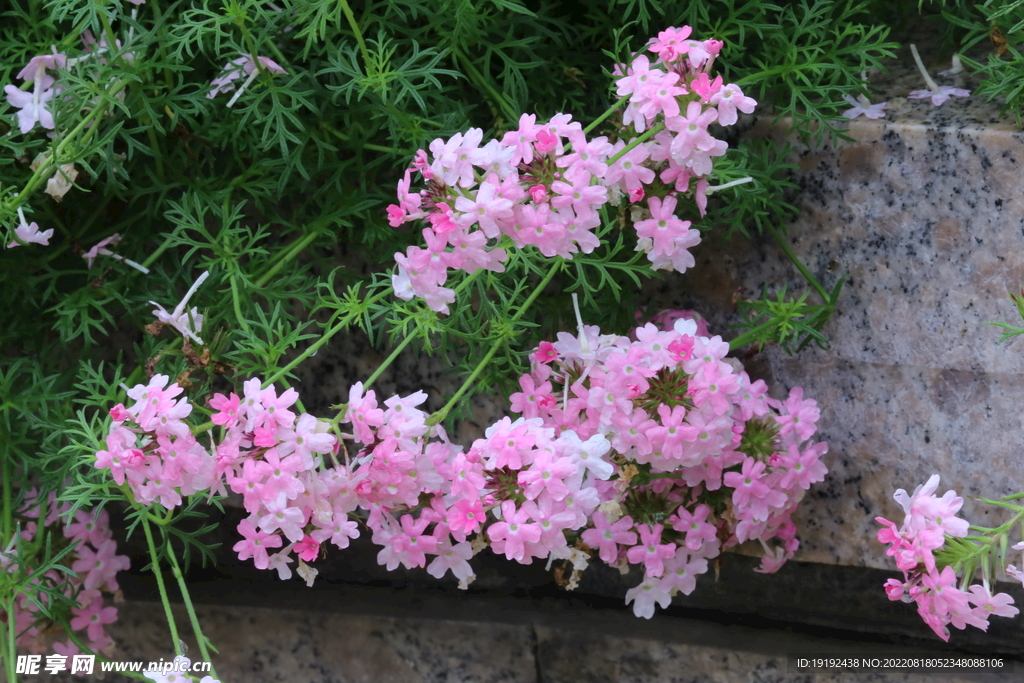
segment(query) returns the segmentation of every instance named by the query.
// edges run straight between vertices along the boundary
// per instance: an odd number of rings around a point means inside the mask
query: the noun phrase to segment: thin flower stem
[[[476,68],[469,59],[464,56],[461,52],[453,48],[453,51],[457,58],[469,75],[471,80],[488,93],[498,106],[504,116],[507,118],[510,125],[514,122],[518,121],[518,116],[515,110],[502,94],[495,89],[488,79],[485,78]]]
[[[394,361],[415,337],[414,333],[408,333],[399,344],[379,366],[374,371],[364,384],[363,388],[365,392]],[[471,282],[476,279],[483,270],[479,269],[467,277],[455,287],[454,292],[457,297]],[[346,415],[348,406],[347,404],[340,409],[338,414],[331,420],[330,424],[335,428]]]
[[[3,507],[2,532],[0,536],[0,548],[5,547],[12,537],[13,531],[13,498],[11,482],[12,474],[8,442],[4,440],[0,454],[0,486],[2,486]]]
[[[768,229],[777,243],[787,256],[811,285],[816,289],[823,299],[826,304],[832,303],[830,299],[830,294],[817,280],[810,272],[791,248],[789,244],[774,226],[768,225]]]
[[[190,620],[193,631],[197,640],[199,649],[205,661],[211,663],[211,674],[214,679],[218,679],[215,669],[212,664],[212,659],[207,647],[207,640],[202,632],[199,621],[194,609],[187,586],[179,566],[173,549],[169,549],[168,555],[172,566],[172,573],[176,579]]]
[[[105,14],[99,12],[99,15],[104,33],[107,41],[107,52],[117,52],[117,42],[111,26]]]
[[[287,365],[280,369],[264,382],[262,387],[267,388],[279,379],[285,376],[307,358],[314,354],[336,334],[349,326],[349,322],[344,320],[330,328],[319,340],[312,344]]]
[[[237,273],[232,273],[230,280],[233,303],[234,311],[238,322],[243,332],[248,335],[252,333],[248,323],[242,314],[241,310],[239,290],[237,283]]]
[[[151,569],[156,579],[158,588],[173,642],[175,653],[180,656],[182,652],[177,629],[159,564],[159,559],[154,542],[149,520],[145,514],[140,521],[146,538],[152,565]]]
[[[173,236],[168,236],[158,248],[143,261],[142,265],[147,268],[153,264],[171,245],[173,241]]]
[[[367,71],[367,76],[370,68],[371,60],[368,49],[360,28],[348,3],[347,0],[339,0],[343,12],[349,25],[353,32],[360,49],[364,61],[364,65]]]
[[[16,655],[16,629],[14,616],[15,612],[15,595],[13,591],[11,596],[8,600],[4,607],[10,623],[5,626],[5,622],[0,620],[0,635],[3,639],[3,659],[5,664],[7,680],[12,683],[16,683],[17,677],[15,665]]]
[[[425,421],[429,427],[440,423],[445,419],[450,411],[470,388],[501,347],[503,340],[497,338],[491,348],[479,362],[470,375],[446,404]],[[555,275],[562,267],[564,260],[560,257],[556,257],[553,264],[544,277],[514,315],[508,320],[508,329],[512,330],[515,324],[526,312],[547,286]]]
[[[936,83],[925,68],[918,52],[915,44],[911,43],[910,48],[917,67],[924,78],[928,88],[935,94],[940,94],[940,89]]]
[[[606,161],[607,165],[610,166],[616,162],[630,151],[644,142],[665,128],[665,124],[662,123],[649,129],[626,145],[623,149]]]
[[[582,130],[584,134],[588,134],[593,130],[601,123],[615,112],[631,95],[627,95],[620,98],[610,107],[586,127]]]
[[[314,231],[311,232],[296,240],[274,264],[271,268],[254,283],[255,290],[262,289],[267,282],[285,265],[293,259],[314,240],[315,240],[318,234]]]
[[[364,391],[369,388],[401,353],[416,336],[410,333],[397,345],[385,360],[381,363],[364,383]]]

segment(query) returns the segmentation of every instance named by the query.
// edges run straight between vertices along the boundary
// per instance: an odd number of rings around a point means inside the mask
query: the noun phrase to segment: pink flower
[[[309,535],[305,535],[301,540],[292,547],[294,551],[304,562],[312,562],[316,560],[319,554],[319,548],[320,544],[314,538]]]
[[[437,557],[427,566],[427,573],[436,578],[441,579],[450,569],[456,578],[465,580],[474,575],[469,562],[473,555],[472,545],[468,542],[463,542],[453,545],[447,537],[436,546]]]
[[[258,531],[249,518],[241,521],[236,529],[243,536],[244,540],[237,542],[232,549],[237,552],[240,560],[254,559],[255,566],[259,569],[267,569],[269,565],[268,549],[280,547],[283,541],[278,535]]]
[[[19,128],[22,134],[26,134],[32,130],[37,122],[45,128],[53,130],[55,126],[53,115],[45,106],[59,90],[59,86],[53,88],[55,79],[46,73],[46,69],[63,68],[66,62],[66,56],[60,53],[38,56],[31,59],[28,65],[19,72],[18,78],[35,84],[31,92],[23,91],[13,85],[6,85],[4,89],[9,104],[18,109]]]
[[[212,423],[224,426],[228,429],[232,429],[238,424],[240,413],[241,402],[239,397],[232,392],[229,397],[225,397],[223,394],[217,393],[209,401],[211,407],[217,411],[211,417]]]
[[[634,226],[639,237],[651,239],[653,243],[651,253],[655,255],[669,255],[675,250],[675,238],[688,234],[691,223],[677,218],[674,214],[677,204],[676,198],[669,196],[663,200],[657,197],[648,198],[648,204],[652,217],[646,220],[636,222]]]
[[[85,590],[79,598],[79,602],[86,606],[72,609],[72,613],[76,616],[71,620],[70,625],[73,630],[80,630],[87,629],[87,634],[90,640],[99,641],[104,637],[104,625],[114,623],[117,619],[117,607],[103,607],[104,601],[98,590]]]
[[[87,260],[87,268],[91,269],[94,261],[99,255],[107,255],[128,265],[136,269],[145,274],[149,274],[149,269],[133,261],[111,251],[107,247],[108,245],[112,246],[118,243],[121,238],[119,234],[115,233],[96,244],[82,256]]]
[[[446,517],[446,522],[452,531],[468,535],[479,529],[485,519],[485,515],[482,502],[478,499],[471,500],[463,499],[457,502],[450,508]]]
[[[600,558],[605,562],[612,565],[617,559],[619,545],[634,546],[638,540],[636,534],[632,531],[633,521],[631,517],[625,516],[613,524],[609,524],[606,513],[598,512],[593,515],[594,528],[585,530],[582,535],[583,541],[592,547],[598,548]]]
[[[697,576],[707,572],[708,566],[707,558],[699,557],[691,558],[686,552],[677,552],[674,556],[665,561],[665,573],[658,586],[671,592],[676,590],[688,596],[695,589]]]
[[[726,126],[735,124],[738,118],[737,110],[746,113],[752,113],[757,105],[756,101],[752,98],[745,96],[739,86],[732,84],[728,84],[710,98],[709,102],[717,107],[719,124]]]
[[[527,563],[525,543],[537,543],[540,539],[542,530],[539,524],[531,523],[528,512],[523,509],[517,511],[514,501],[506,501],[501,504],[502,520],[491,525],[488,530],[494,552],[503,554],[509,559],[514,559],[522,563]]]
[[[886,112],[882,111],[887,107],[887,103],[871,104],[864,95],[859,95],[856,100],[849,95],[844,94],[843,99],[853,106],[852,108],[842,112],[842,116],[849,119],[853,119],[861,115],[871,119],[880,119],[884,117]]]
[[[403,562],[408,568],[423,567],[426,563],[425,553],[434,553],[437,545],[437,539],[433,536],[425,533],[426,527],[430,524],[429,520],[423,517],[416,519],[409,513],[401,517],[402,533],[395,534],[392,538],[391,543],[397,553],[404,556]]]
[[[115,245],[122,239],[118,233],[114,234],[100,241],[82,256],[87,260],[87,268],[91,269],[94,261],[100,254],[110,255],[112,253],[105,247]]]
[[[657,39],[653,40],[648,50],[657,53],[659,58],[666,63],[675,61],[679,56],[689,51],[689,46],[686,41],[692,31],[691,27],[685,25],[681,28],[669,28],[658,33]]]
[[[631,564],[644,563],[646,575],[652,577],[660,577],[664,572],[664,560],[676,555],[676,547],[673,543],[661,544],[661,538],[663,526],[659,524],[652,525],[637,525],[641,537],[640,544],[631,548],[627,552],[627,558]]]
[[[1013,606],[1014,601],[1010,595],[1003,593],[992,595],[988,586],[972,585],[968,589],[972,595],[967,598],[975,606],[974,611],[980,616],[987,619],[989,615],[1001,616],[1011,618],[1018,614],[1019,610]]]
[[[456,200],[455,206],[458,211],[463,212],[463,216],[459,218],[460,227],[467,228],[478,223],[485,236],[490,239],[497,238],[500,233],[498,222],[512,217],[512,201],[498,196],[498,186],[492,182],[483,182],[477,189],[476,196],[472,199],[460,196]]]
[[[908,99],[930,99],[933,106],[940,106],[953,97],[969,97],[971,93],[968,90],[951,86],[939,86],[936,91],[928,89],[911,91],[907,96]]]
[[[692,514],[683,507],[678,508],[675,518],[671,520],[673,529],[678,532],[686,534],[685,543],[686,548],[692,551],[698,551],[704,543],[715,542],[717,529],[714,525],[706,522],[711,510],[707,505],[698,504]]]
[[[17,238],[26,243],[34,243],[48,246],[49,240],[54,233],[54,229],[50,229],[44,232],[40,232],[37,222],[28,223],[23,212],[23,209],[19,207],[18,212],[20,223],[15,229],[15,234]],[[14,248],[20,246],[19,242],[15,240],[10,243],[7,248]]]
[[[514,148],[511,164],[515,167],[521,163],[530,163],[533,159],[534,148],[531,143],[537,140],[537,133],[544,128],[536,125],[536,114],[524,114],[520,117],[518,130],[507,132],[500,141],[502,145]]]

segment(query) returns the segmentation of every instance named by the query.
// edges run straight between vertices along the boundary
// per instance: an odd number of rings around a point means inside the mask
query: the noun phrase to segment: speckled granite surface
[[[212,656],[217,675],[225,683],[572,683],[583,681],[591,683],[853,683],[863,681],[882,683],[924,683],[928,681],[994,683],[1008,678],[982,673],[943,675],[886,671],[866,673],[802,673],[792,669],[787,654],[877,655],[934,657],[939,653],[908,647],[866,645],[825,638],[659,617],[641,624],[624,615],[608,615],[597,624],[587,615],[545,615],[490,611],[439,619],[425,616],[392,616],[328,612],[315,609],[281,609],[198,606],[204,631],[221,652]],[[119,621],[107,629],[121,648],[111,656],[114,661],[147,661],[168,658],[169,638],[159,603],[127,602],[120,605]],[[25,683],[61,683],[78,680],[128,681],[123,675],[98,673],[84,678],[63,674],[26,677]],[[200,661],[182,610],[175,610],[193,661]]]

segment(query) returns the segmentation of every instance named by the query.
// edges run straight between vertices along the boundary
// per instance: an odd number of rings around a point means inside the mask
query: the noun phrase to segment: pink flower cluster
[[[234,547],[242,559],[254,558],[257,568],[277,567],[283,576],[290,576],[288,553],[293,551],[302,559],[316,558],[320,542],[329,537],[345,548],[348,538],[338,534],[358,535],[354,525],[321,504],[329,473],[318,473],[324,454],[333,454],[338,443],[325,423],[308,414],[297,415],[290,410],[299,397],[293,388],[278,395],[274,387],[262,388],[258,377],[244,383],[243,396],[216,394],[209,402],[214,409],[213,422],[224,428],[223,436],[212,453],[193,436],[185,420],[193,408],[186,398],[175,399],[183,391],[176,383],[168,387],[168,376],[156,374],[148,385],[138,385],[127,392],[136,401],[129,409],[120,404],[112,409],[113,426],[106,439],[107,449],[97,452],[95,467],[109,470],[118,485],[126,481],[136,501],[147,505],[157,502],[169,509],[181,505],[183,496],[199,493],[226,494],[228,487],[242,496],[249,516],[238,528],[244,539]],[[287,546],[271,560],[267,551],[283,546],[282,536],[288,540]],[[320,530],[308,535],[302,530],[315,523]]]
[[[897,566],[904,574],[904,580],[889,579],[884,587],[890,600],[916,603],[920,617],[945,642],[950,636],[948,624],[962,630],[968,625],[987,630],[989,616],[1014,617],[1019,611],[1013,604],[1012,597],[1004,593],[992,595],[987,578],[982,584],[971,585],[965,590],[957,586],[957,576],[952,566],[938,568],[934,554],[943,548],[946,536],[961,538],[968,535],[969,523],[956,516],[963,504],[963,499],[950,489],[940,498],[934,495],[939,483],[939,475],[935,474],[922,486],[918,486],[911,496],[903,489],[896,490],[895,499],[904,508],[905,518],[901,527],[881,517],[875,519],[884,527],[878,531],[878,542],[891,545],[886,554],[894,558]],[[968,577],[964,577],[961,585],[966,586]]]
[[[46,515],[41,526],[54,529],[60,524],[65,545],[76,544],[61,563],[76,572],[75,576],[51,570],[35,581],[49,584],[82,606],[71,609],[70,629],[83,634],[82,638],[92,651],[111,651],[114,642],[105,632],[105,625],[116,622],[118,609],[105,604],[104,591],[121,600],[116,574],[129,568],[129,557],[116,554],[117,547],[109,526],[109,519],[105,509],[96,516],[92,511],[79,509],[70,520],[63,519],[72,507],[67,503],[57,503],[55,493],[50,493],[47,500]],[[16,595],[14,621],[18,645],[34,653],[43,653],[49,648],[52,635],[49,629],[49,621],[40,614],[39,609],[29,598],[30,592],[22,592]],[[24,506],[17,512],[23,523],[21,537],[23,543],[34,543],[40,528],[40,501],[37,492],[29,491]],[[19,567],[20,561],[13,541],[10,546],[0,553],[0,570],[12,573],[19,571],[32,572],[32,567]],[[52,643],[52,651],[70,657],[81,652],[71,639],[64,642]],[[9,617],[0,610],[1,618],[9,621]],[[57,540],[53,549],[62,547]]]
[[[705,337],[706,326],[671,311],[657,318],[675,323],[663,330],[650,323],[633,331],[634,338],[600,335],[596,327],[584,327],[579,337],[560,332],[557,343],[543,343],[534,355],[532,372],[520,378],[522,392],[512,395],[512,409],[586,441],[599,436],[608,439],[613,450],[602,462],[604,477],[594,483],[604,515],[598,514],[581,539],[607,562],[644,565],[645,580],[626,595],[638,616],[652,616],[655,602],[665,607],[677,590],[687,594],[695,587],[695,578],[723,548],[756,539],[766,549],[759,572],[775,572],[799,546],[790,516],[812,483],[822,481],[827,470],[820,458],[827,450],[826,443],[805,444],[816,431],[818,407],[796,387],[784,403],[767,397],[764,381],[752,382],[737,361],[725,357],[730,347],[718,337]],[[766,543],[775,537],[784,544],[773,551]]]
[[[691,222],[677,218],[678,194],[690,192],[690,180],[710,174],[714,157],[724,155],[728,144],[709,135],[709,124],[733,125],[738,111],[751,112],[756,103],[733,84],[724,85],[721,76],[711,80],[707,73],[723,44],[713,40],[702,42],[686,40],[690,27],[663,31],[649,49],[659,55],[654,63],[641,53],[617,82],[619,96],[629,96],[622,139],[614,143],[604,136],[589,138],[569,114],[558,114],[541,124],[533,114],[522,114],[516,130],[484,143],[480,128],[431,142],[429,154],[421,149],[398,185],[398,203],[387,208],[391,226],[425,218],[431,226],[422,231],[426,247],[414,246],[396,255],[397,269],[392,279],[395,295],[405,300],[422,297],[432,310],[447,313],[455,292],[445,286],[450,268],[472,273],[482,268],[501,272],[508,253],[498,244],[506,236],[516,248],[534,247],[544,256],[571,259],[576,252],[590,253],[601,243],[592,231],[601,224],[599,209],[609,202],[617,205],[623,195],[638,203],[649,193],[648,212],[637,218],[638,249],[645,252],[655,268],[684,271],[695,263],[688,250],[701,240]],[[629,124],[639,133],[660,121],[666,127],[651,140],[631,147]],[[706,207],[707,180],[702,178],[693,189],[701,215]],[[412,192],[412,172],[418,172],[427,185],[422,191]]]
[[[97,454],[96,467],[110,468],[118,482],[127,481],[138,501],[174,507],[184,495],[207,490],[223,494],[226,485],[241,496],[248,516],[238,527],[243,539],[233,546],[240,558],[291,577],[292,552],[299,557],[298,574],[311,583],[317,571],[309,566],[331,544],[344,549],[359,534],[356,519],[363,519],[380,551],[377,560],[389,569],[423,567],[438,579],[450,572],[465,586],[475,578],[469,560],[485,547],[523,564],[537,559],[569,562],[572,588],[594,554],[617,566],[643,565],[645,581],[630,593],[636,614],[648,617],[676,591],[692,592],[696,577],[723,548],[756,539],[766,550],[760,571],[774,572],[799,546],[790,516],[810,485],[824,478],[826,444],[805,444],[815,432],[819,409],[796,388],[784,402],[767,397],[764,382],[752,382],[735,360],[725,358],[729,344],[700,334],[695,321],[669,312],[658,319],[675,323],[666,331],[649,324],[634,330],[635,339],[600,334],[593,326],[540,345],[510,404],[519,419],[502,418],[466,451],[450,442],[440,426],[429,426],[422,392],[378,402],[374,392],[354,384],[338,424],[350,425],[343,465],[338,462],[339,443],[325,422],[289,411],[299,395],[291,388],[280,395],[254,378],[245,383],[243,396],[217,394],[209,402],[224,433],[212,456],[193,438],[183,420],[192,408],[163,375],[130,390],[133,407],[116,406],[107,450]],[[783,544],[772,551],[766,543],[775,537]]]

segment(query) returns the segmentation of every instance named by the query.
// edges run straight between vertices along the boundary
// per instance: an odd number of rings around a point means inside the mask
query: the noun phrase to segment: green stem
[[[230,280],[234,310],[235,314],[241,328],[245,334],[250,335],[251,331],[248,324],[241,311],[239,290],[237,284],[237,273],[232,273]]]
[[[151,120],[147,128],[147,132],[153,153],[157,175],[161,183],[165,183],[165,179],[162,150],[159,147],[159,142]]]
[[[788,243],[774,226],[768,225],[768,228],[774,239],[787,256],[811,285],[816,289],[823,299],[826,305],[832,304],[831,298],[829,293],[817,280],[792,250]]]
[[[183,654],[181,648],[180,641],[163,578],[160,570],[159,559],[154,542],[149,520],[144,513],[140,519],[147,542],[152,565],[152,571],[156,579],[158,587],[174,646],[174,650],[177,655]]]
[[[634,139],[621,150],[606,162],[608,166],[612,165],[627,153],[647,140],[665,128],[665,124],[662,123],[649,129],[639,136]]]
[[[356,142],[361,148],[366,149],[403,156],[412,155],[416,154],[415,150],[394,148],[375,144],[364,143],[360,141],[353,141],[351,137],[339,131],[328,124],[321,124],[322,128],[341,140],[347,142]]]
[[[280,369],[263,383],[263,388],[267,388],[279,379],[285,376],[307,358],[315,354],[318,349],[325,344],[337,333],[348,327],[349,321],[342,321],[329,329],[322,337],[311,345],[283,368]]]
[[[211,674],[214,679],[218,679],[215,669],[212,664],[212,659],[207,648],[207,640],[202,631],[196,614],[190,596],[187,586],[175,556],[173,549],[169,549],[169,556],[172,567],[172,573],[176,579],[190,620],[193,631],[197,640],[199,649],[203,657],[205,662],[211,662]]]
[[[2,535],[0,535],[0,550],[5,549],[13,535],[13,497],[11,479],[13,474],[10,461],[8,444],[5,439],[0,454],[0,473],[3,501]]]
[[[281,256],[271,268],[253,284],[257,290],[262,289],[267,282],[285,265],[294,258],[313,241],[316,239],[317,235],[316,231],[312,231],[295,241],[288,249],[283,256]]]
[[[383,372],[393,362],[415,337],[415,334],[408,334],[399,345],[395,347],[391,353],[374,371],[364,384],[364,391],[370,387],[379,377]]]
[[[16,622],[14,617],[15,613],[15,596],[13,593],[4,607],[8,617],[6,627],[4,621],[0,621],[0,636],[3,640],[3,648],[6,652],[2,652],[6,671],[7,680],[11,683],[17,683],[17,677],[15,665],[16,657]]]
[[[485,90],[491,96],[507,118],[510,124],[518,120],[519,116],[502,94],[496,90],[493,86],[459,50],[452,49],[457,59],[468,73],[472,81]]]
[[[105,14],[100,13],[99,15],[104,33],[106,35],[107,45],[107,51],[113,53],[118,50],[117,46],[116,37],[113,32],[112,28]]]
[[[730,349],[734,351],[758,340],[761,333],[769,329],[776,324],[773,320],[750,329],[735,338],[729,342]]]
[[[615,112],[631,95],[627,95],[622,97],[618,100],[609,108],[597,118],[589,125],[583,129],[583,134],[588,134],[601,123]]]
[[[172,236],[168,236],[159,247],[142,262],[143,267],[149,267],[171,246],[172,240]]]
[[[367,71],[367,76],[369,76],[368,72],[370,68],[371,60],[368,49],[361,31],[347,0],[339,0],[341,6],[346,19],[354,34],[360,49],[364,61],[364,65]]]
[[[492,347],[478,363],[470,375],[446,404],[425,421],[428,426],[436,425],[443,421],[451,410],[469,389],[492,359],[502,345],[504,339],[496,339]],[[556,257],[553,264],[544,277],[516,313],[509,320],[509,330],[521,318],[540,295],[563,265],[562,257]]]

